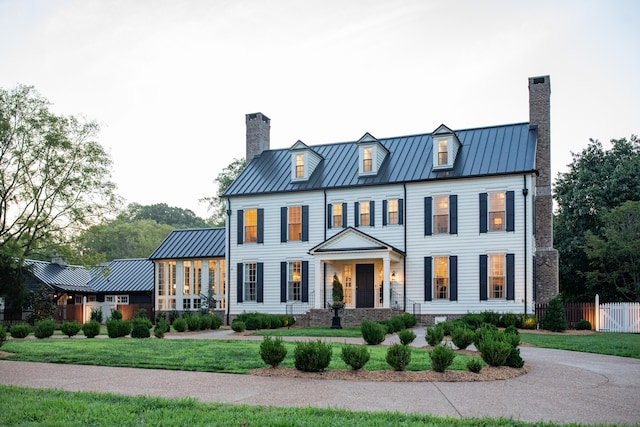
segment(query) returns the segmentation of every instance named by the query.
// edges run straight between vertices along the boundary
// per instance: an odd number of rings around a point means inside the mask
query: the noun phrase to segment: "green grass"
[[[10,426],[19,425],[110,426],[116,425],[191,426],[261,426],[352,426],[356,425],[377,426],[399,425],[406,426],[449,426],[456,427],[479,426],[560,426],[552,423],[528,423],[504,419],[461,419],[438,417],[429,415],[380,412],[359,412],[335,409],[299,408],[283,408],[198,402],[193,399],[169,399],[150,397],[135,397],[87,392],[69,392],[58,390],[40,390],[0,385],[0,412],[2,416],[1,424]],[[567,426],[576,426],[579,424],[567,424]]]
[[[88,365],[128,367],[245,374],[252,369],[266,367],[259,355],[260,341],[224,340],[193,340],[189,339],[171,340],[145,339],[147,340],[119,338],[120,339],[56,339],[34,340],[9,340],[1,349],[13,354],[4,359],[9,360]],[[387,347],[377,346],[368,346],[372,356],[364,369],[371,370],[379,370],[392,369],[385,361]],[[406,368],[410,371],[431,370],[431,362],[426,350],[417,348],[412,348],[412,362]],[[333,357],[328,369],[350,369],[340,358],[342,343],[332,343]],[[284,342],[289,352],[281,366],[286,367],[294,367],[294,354],[295,342]],[[465,370],[467,361],[473,356],[457,355],[449,370]]]
[[[553,334],[536,334],[520,332],[521,341],[540,347],[600,354],[635,358],[640,359],[640,334],[635,334],[604,332],[597,332],[590,334],[583,335]]]
[[[271,330],[262,330],[251,334],[251,335],[262,336],[291,336],[314,337],[337,337],[360,338],[362,337],[361,331],[359,327],[345,327],[342,329],[332,329],[328,327],[306,327],[302,328],[290,328],[292,329],[283,328]]]

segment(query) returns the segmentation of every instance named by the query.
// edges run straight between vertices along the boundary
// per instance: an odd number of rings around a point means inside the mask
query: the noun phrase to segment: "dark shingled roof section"
[[[145,259],[118,259],[107,263],[106,265],[92,270],[93,277],[89,283],[89,287],[96,292],[133,292],[152,291],[154,288],[154,269],[152,261]]]
[[[433,140],[430,134],[424,134],[378,139],[390,152],[376,176],[359,177],[358,166],[358,147],[355,141],[342,143],[319,145],[309,147],[324,158],[307,182],[291,182],[290,149],[268,150],[255,157],[226,191],[224,196],[316,190],[332,188],[390,184],[531,172],[535,170],[536,128],[531,129],[528,123],[515,124],[455,131],[462,145],[452,170],[433,171]]]
[[[221,257],[225,256],[225,228],[199,228],[197,229],[179,229],[173,230],[150,256],[149,260],[172,259],[203,258]]]
[[[89,290],[88,283],[90,276],[87,270],[81,266],[62,266],[56,263],[52,263],[44,261],[31,260],[27,259],[24,264],[32,266],[32,273],[39,281],[63,291],[80,292],[85,292]]]

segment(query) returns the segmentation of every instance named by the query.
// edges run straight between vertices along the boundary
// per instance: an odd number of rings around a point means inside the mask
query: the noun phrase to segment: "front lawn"
[[[302,328],[284,328],[269,330],[261,330],[250,334],[252,335],[263,336],[290,336],[313,337],[337,337],[360,338],[362,337],[361,330],[359,327],[345,327],[341,329],[333,329],[326,327],[306,327]]]
[[[590,334],[580,335],[573,335],[565,333],[529,333],[521,331],[520,335],[522,341],[539,347],[592,353],[635,358],[640,359],[640,334],[619,333],[607,332],[595,332]]]

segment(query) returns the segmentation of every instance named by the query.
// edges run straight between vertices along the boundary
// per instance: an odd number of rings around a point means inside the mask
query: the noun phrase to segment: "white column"
[[[315,272],[314,277],[315,275],[314,283],[315,295],[314,308],[322,308],[323,286],[323,273],[322,275],[323,267],[323,263],[320,259],[316,257],[314,261],[315,265]]]
[[[176,310],[180,311],[183,310],[183,302],[184,294],[183,296],[184,278],[184,266],[183,261],[176,261],[176,296],[175,294],[176,302]]]
[[[389,280],[390,276],[390,259],[387,253],[383,258],[383,308],[390,308],[390,284]]]

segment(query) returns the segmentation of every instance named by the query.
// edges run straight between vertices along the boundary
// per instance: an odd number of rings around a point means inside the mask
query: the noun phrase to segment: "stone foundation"
[[[405,313],[400,310],[372,308],[357,308],[355,309],[344,309],[340,314],[342,326],[351,327],[357,327],[365,320],[381,321],[386,320],[393,316]],[[312,309],[309,313],[308,326],[331,326],[334,314],[333,310],[323,309]]]

